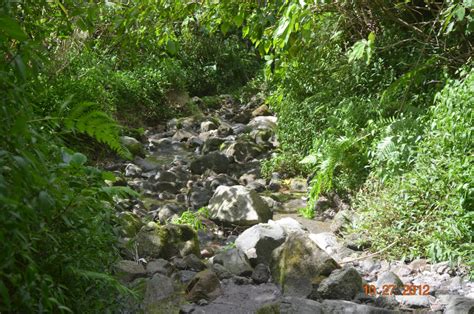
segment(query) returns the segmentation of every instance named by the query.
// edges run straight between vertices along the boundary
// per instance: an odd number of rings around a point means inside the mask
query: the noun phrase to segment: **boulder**
[[[131,282],[136,279],[142,277],[146,277],[147,273],[144,267],[140,264],[134,261],[128,260],[119,260],[114,266],[114,271],[117,276],[121,281],[126,283]]]
[[[253,225],[262,222],[266,222],[272,218],[272,212],[268,206],[255,191],[249,190],[242,186],[236,185],[234,186],[219,186],[210,200],[209,205],[210,219],[220,221],[227,224],[246,225]]]
[[[293,233],[305,233],[305,231],[303,225],[294,219],[290,217],[285,217],[275,221],[269,221],[269,223],[273,223],[281,227],[284,231],[286,235]]]
[[[331,256],[336,254],[338,249],[340,248],[340,246],[337,240],[337,238],[333,233],[329,232],[324,232],[320,233],[310,234],[309,237],[322,249]]]
[[[289,184],[290,191],[295,192],[301,192],[306,193],[308,189],[308,187],[307,180],[303,178],[291,178]]]
[[[142,156],[144,156],[144,149],[142,144],[136,139],[132,137],[126,136],[121,136],[119,140],[120,140],[121,144],[127,148],[133,155]]]
[[[324,300],[322,303],[323,313],[346,313],[369,314],[382,314],[399,313],[401,312],[382,308],[365,305],[343,300]]]
[[[243,163],[254,158],[258,156],[263,152],[262,148],[258,145],[249,141],[238,141],[233,143],[232,143],[223,150],[223,153],[228,157],[232,157],[236,163]]]
[[[252,264],[255,265],[261,263],[268,265],[270,263],[273,250],[282,244],[285,240],[285,232],[280,226],[274,223],[273,224],[261,223],[245,230],[243,233],[239,235],[235,242],[237,248],[243,251]]]
[[[204,270],[196,274],[194,278],[188,283],[186,290],[186,300],[193,302],[197,302],[203,299],[209,301],[213,300],[219,296],[222,292],[220,282],[216,274],[212,271],[208,269],[209,270]]]
[[[291,233],[283,244],[273,251],[271,268],[274,281],[278,283],[282,289],[285,295],[293,296],[306,297],[310,295],[313,289],[313,285],[318,285],[326,278],[330,275],[332,271],[341,267],[331,257],[318,246],[305,234]]]
[[[123,212],[119,214],[119,223],[121,228],[120,231],[122,235],[129,238],[135,236],[138,232],[142,226],[143,224],[138,216],[132,212]]]
[[[173,134],[172,140],[180,142],[184,142],[188,140],[193,137],[197,136],[197,135],[188,131],[181,129],[179,131],[178,129],[174,135]]]
[[[231,273],[238,276],[250,276],[253,270],[246,256],[241,250],[234,248],[218,254],[214,257],[213,262],[215,264],[220,264]]]
[[[318,302],[311,300],[302,298],[294,297],[286,297],[279,302],[267,304],[258,309],[256,313],[259,314],[276,314],[274,313],[283,314],[291,314],[295,313],[302,314],[324,314],[323,310],[322,305]]]
[[[206,188],[197,187],[193,187],[189,196],[189,206],[195,209],[198,209],[202,207],[207,205],[213,194],[212,191]]]
[[[177,284],[170,278],[161,274],[157,273],[147,282],[146,287],[144,301],[145,313],[177,313],[181,305],[184,301],[182,298],[182,292]]]
[[[274,116],[260,116],[252,119],[248,124],[249,127],[253,129],[260,129],[260,130],[264,129],[268,129],[275,130],[276,128],[277,118]]]
[[[392,292],[394,294],[401,294],[404,288],[404,285],[400,278],[393,272],[392,271],[388,271],[380,274],[379,273],[376,283],[376,287],[381,290],[382,290],[384,285],[395,285],[395,287]]]
[[[177,175],[173,172],[169,171],[158,171],[155,176],[154,179],[154,180],[164,182],[176,182],[178,179]]]
[[[137,177],[141,175],[142,173],[142,169],[138,166],[132,163],[130,163],[126,165],[125,170],[125,176],[128,177]]]
[[[262,263],[257,265],[256,266],[251,276],[252,279],[254,283],[259,284],[265,283],[269,281],[271,274],[270,276],[270,271],[268,266]]]
[[[252,117],[263,116],[271,116],[271,113],[268,106],[266,104],[262,104],[262,105],[255,109],[252,113]]]
[[[315,296],[318,299],[328,299],[349,300],[353,300],[357,294],[363,291],[363,284],[362,279],[356,269],[352,268],[346,268],[344,269],[338,269],[333,271],[328,278],[325,279],[320,283]]]
[[[178,187],[177,187],[175,182],[160,181],[153,184],[152,187],[153,191],[158,192],[165,192],[173,194],[177,194],[179,191]]]
[[[257,285],[246,284],[242,285],[237,284],[232,280],[222,284],[222,294],[214,301],[207,304],[202,304],[202,306],[194,305],[191,311],[196,314],[209,313],[256,313],[258,309],[266,304],[275,302],[281,297],[277,287],[273,284],[269,283]]]
[[[170,258],[177,255],[181,256],[185,256],[193,253],[199,256],[200,252],[199,247],[199,243],[196,232],[189,225],[174,225],[170,224],[163,226],[157,224],[153,222],[150,222],[140,230],[135,239],[137,246],[138,253],[140,257],[147,257],[156,258],[160,257],[165,258]]]
[[[212,121],[203,121],[200,126],[201,132],[207,132],[213,130],[215,130],[219,127]]]
[[[224,155],[220,153],[216,152],[212,152],[208,154],[200,157],[191,162],[190,169],[193,174],[202,174],[209,169],[217,173],[227,173],[229,166],[229,162],[228,158]]]
[[[183,258],[183,260],[186,265],[187,269],[193,270],[196,271],[201,271],[207,268],[206,267],[206,266],[202,260],[198,258],[195,254],[189,254]]]
[[[443,313],[448,314],[470,314],[474,313],[474,299],[460,296],[455,296],[449,299],[445,312]]]
[[[157,273],[158,273],[162,274],[166,276],[170,276],[174,271],[175,269],[173,265],[169,262],[163,259],[156,259],[158,260],[153,260],[149,261],[146,265],[146,269],[147,275],[151,277],[152,276]]]

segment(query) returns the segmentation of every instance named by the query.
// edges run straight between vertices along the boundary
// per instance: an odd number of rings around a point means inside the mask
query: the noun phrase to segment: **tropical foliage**
[[[278,171],[285,175],[311,175],[311,202],[305,213],[314,215],[313,205],[320,195],[334,190],[350,202],[360,217],[349,231],[368,235],[374,250],[399,240],[410,245],[392,246],[388,254],[472,263],[473,195],[472,140],[474,92],[472,61],[474,42],[474,2],[470,0],[426,1],[345,1],[303,0],[254,1],[207,0],[201,1],[169,0],[95,1],[3,1],[0,7],[0,120],[0,237],[3,246],[0,261],[0,312],[99,312],[116,304],[115,294],[128,292],[110,276],[110,267],[117,258],[114,197],[125,197],[133,191],[111,185],[115,177],[94,167],[100,156],[97,143],[107,144],[107,154],[126,159],[132,157],[118,139],[119,135],[189,112],[186,102],[191,97],[230,93],[245,101],[249,91],[262,93],[278,116],[280,149],[277,155],[262,166],[265,174]],[[201,224],[196,216],[180,217],[182,223]],[[265,84],[255,76],[262,72]]]

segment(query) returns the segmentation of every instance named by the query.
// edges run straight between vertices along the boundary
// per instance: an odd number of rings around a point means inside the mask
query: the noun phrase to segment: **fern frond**
[[[99,142],[107,145],[122,157],[129,159],[132,157],[130,152],[120,143],[119,138],[120,126],[114,119],[104,112],[99,110],[95,109],[96,105],[89,102],[83,102],[75,106],[64,120],[64,124],[70,131],[86,134]]]

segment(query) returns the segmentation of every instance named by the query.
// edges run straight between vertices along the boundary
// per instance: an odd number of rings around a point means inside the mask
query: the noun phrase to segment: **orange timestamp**
[[[426,284],[420,285],[403,285],[402,295],[410,296],[419,295],[429,295],[430,291],[430,286]],[[382,286],[382,290],[381,295],[393,295],[396,290],[397,286],[394,284],[386,284]],[[375,285],[367,284],[363,286],[365,294],[373,296],[377,295],[377,289]]]

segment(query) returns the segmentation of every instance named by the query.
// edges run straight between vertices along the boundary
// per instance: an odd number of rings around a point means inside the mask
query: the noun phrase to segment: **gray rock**
[[[322,249],[331,256],[336,254],[340,246],[337,240],[337,238],[333,233],[329,232],[321,232],[323,233],[311,234],[308,236]]]
[[[457,296],[453,296],[449,301],[447,305],[446,309],[444,313],[447,314],[470,314],[474,313],[474,299],[465,297]]]
[[[280,190],[281,186],[281,181],[278,179],[276,179],[272,178],[269,183],[268,186],[268,188],[270,191],[277,192]]]
[[[285,239],[285,231],[278,225],[274,223],[272,224],[259,224],[247,229],[241,234],[240,234],[235,242],[236,246],[245,253],[247,257],[253,265],[261,263],[268,264],[270,263],[273,250],[283,243]]]
[[[218,254],[215,256],[213,262],[219,264],[220,264],[230,272],[235,275],[240,276],[250,276],[253,270],[246,256],[241,250],[234,248]]]
[[[217,275],[220,280],[232,278],[231,277],[234,275],[226,269],[223,265],[216,263],[212,265],[212,269]]]
[[[245,277],[241,276],[233,276],[232,279],[233,282],[238,285],[248,285],[252,284],[252,279],[250,278]]]
[[[271,276],[270,274],[270,270],[268,266],[262,263],[257,265],[256,266],[251,276],[252,279],[255,283],[260,284],[268,282]]]
[[[262,200],[266,201],[265,202],[268,206],[273,212],[280,209],[282,204],[272,198],[267,196],[261,196]]]
[[[283,314],[291,314],[295,313],[302,314],[324,314],[323,310],[322,305],[318,302],[311,300],[302,298],[292,297],[286,297],[279,302],[267,304],[260,308],[256,313],[259,314],[272,314],[276,313]]]
[[[396,295],[395,297],[398,302],[402,305],[406,307],[413,308],[429,308],[430,306],[430,298],[434,298],[434,297],[422,295]]]
[[[341,300],[324,300],[322,303],[323,313],[346,313],[369,314],[380,314],[399,313],[398,311],[394,311],[390,310],[366,305],[358,304],[353,302]]]
[[[235,116],[234,115],[233,121],[237,122],[238,123],[245,124],[249,123],[249,122],[252,117],[251,112],[247,110],[245,110],[239,113]]]
[[[393,290],[393,294],[401,294],[402,291],[404,287],[404,285],[400,278],[394,273],[390,271],[382,273],[381,274],[380,273],[376,282],[376,286],[378,289],[382,289],[384,285],[395,285],[395,287]]]
[[[193,314],[212,313],[218,314],[223,313],[235,314],[246,313],[254,313],[265,304],[272,303],[276,301],[281,297],[277,287],[275,285],[270,283],[257,285],[238,285],[230,281],[222,285],[222,295],[205,306],[195,306],[194,309]]]
[[[255,191],[249,190],[242,186],[235,185],[230,187],[224,186],[219,186],[209,202],[210,219],[219,221],[230,224],[243,225],[252,225],[261,222],[266,222],[272,218],[272,212],[268,206]]]
[[[196,271],[201,271],[207,268],[206,267],[206,266],[201,259],[200,259],[194,254],[189,254],[183,258],[184,262],[186,265],[188,269]]]
[[[193,187],[192,191],[189,197],[189,204],[191,208],[198,209],[207,205],[212,196],[212,191],[206,188],[194,187]]]
[[[273,251],[271,268],[273,280],[281,286],[284,294],[292,296],[307,297],[313,291],[313,284],[317,285],[324,279],[330,275],[332,271],[340,267],[331,257],[320,248],[307,236],[303,234],[291,233],[283,244]]]
[[[174,271],[175,270],[172,264],[167,261],[163,259],[156,259],[158,260],[153,260],[149,261],[146,265],[146,271],[148,276],[152,276],[156,273],[158,273],[162,274],[166,276],[170,276]]]
[[[189,270],[181,270],[173,274],[172,278],[178,282],[182,284],[187,284],[194,278],[197,273],[197,272]]]
[[[173,135],[172,140],[180,142],[186,141],[191,138],[197,136],[196,134],[190,132],[183,129],[179,129],[181,130],[177,130],[175,134]]]
[[[350,300],[354,299],[357,294],[363,290],[362,283],[362,279],[356,269],[352,268],[346,268],[344,269],[334,270],[329,277],[323,280],[320,284],[317,290],[316,295],[317,298],[325,299],[329,299]]]
[[[258,145],[252,142],[248,141],[238,141],[231,144],[224,149],[223,152],[226,156],[231,157],[238,163],[243,163],[256,157],[263,152],[262,148]]]
[[[259,179],[250,183],[246,186],[248,189],[253,190],[260,193],[265,191],[266,186],[265,181],[264,179]]]
[[[144,301],[144,305],[146,313],[170,313],[177,312],[180,306],[184,301],[181,296],[182,293],[178,285],[170,278],[161,274],[157,273],[147,282],[146,287]]]
[[[272,223],[276,224],[281,227],[284,231],[286,235],[293,233],[305,233],[305,231],[303,225],[294,219],[290,217],[285,217],[275,221],[269,221],[270,225]]]
[[[137,156],[137,157],[134,158],[134,163],[140,167],[144,172],[149,172],[158,169],[160,166],[160,164],[151,158],[142,158]]]
[[[159,258],[157,257],[169,258],[176,255],[185,256],[192,253],[198,255],[200,254],[199,243],[196,232],[189,225],[174,225],[170,224],[163,226],[161,226],[153,222],[150,222],[140,230],[135,239],[137,246],[137,250],[140,257],[144,257]]]
[[[293,178],[291,179],[290,180],[289,187],[291,191],[296,192],[307,192],[308,188],[307,180],[303,178]]]
[[[209,301],[213,300],[219,296],[222,292],[220,283],[218,278],[214,272],[210,270],[205,270],[196,274],[196,276],[191,280],[187,286],[186,291],[186,300],[193,302],[197,302],[203,299]]]
[[[142,156],[144,155],[144,149],[141,143],[136,139],[132,137],[126,136],[121,136],[120,139],[121,144],[127,148],[133,155]]]
[[[229,162],[228,158],[224,155],[220,153],[216,152],[212,152],[208,154],[198,158],[191,162],[190,169],[193,174],[202,174],[209,169],[217,173],[224,173],[228,172]]]
[[[193,136],[188,139],[186,143],[189,147],[195,148],[203,146],[204,142],[202,139],[197,136]]]
[[[273,130],[276,129],[277,118],[273,116],[260,116],[252,119],[248,124],[249,127],[253,129],[269,129]]]
[[[349,210],[341,210],[335,215],[331,224],[330,229],[332,232],[337,233],[341,231],[350,223],[351,219],[350,220],[351,214]]]
[[[219,127],[212,121],[205,121],[201,123],[200,128],[201,132],[207,132],[213,130],[215,130]]]
[[[178,186],[177,188],[176,183],[172,182],[157,182],[153,184],[153,191],[158,192],[166,192],[172,194],[177,194],[179,191]]]
[[[223,121],[222,120],[218,128],[218,134],[222,136],[227,136],[233,134],[233,129],[231,125]]]
[[[154,178],[156,181],[167,182],[171,182],[175,183],[178,179],[177,175],[173,172],[169,171],[158,171]]]
[[[126,282],[131,282],[136,279],[142,277],[146,277],[146,272],[144,267],[140,264],[134,261],[126,260],[119,260],[114,266],[114,271],[119,279],[123,282],[128,283]]]
[[[142,169],[136,165],[131,163],[128,163],[125,169],[125,176],[128,177],[136,177],[141,175],[142,173]]]

